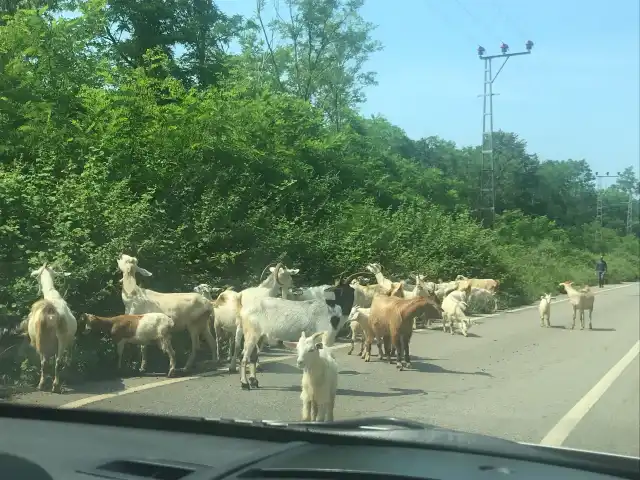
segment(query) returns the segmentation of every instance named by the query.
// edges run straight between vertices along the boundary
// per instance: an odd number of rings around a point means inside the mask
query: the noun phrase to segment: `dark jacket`
[[[599,259],[596,264],[596,271],[599,272],[606,272],[607,270],[607,263],[603,259]]]

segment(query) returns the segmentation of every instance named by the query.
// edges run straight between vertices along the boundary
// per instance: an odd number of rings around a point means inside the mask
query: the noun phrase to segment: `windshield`
[[[575,3],[473,2],[326,0],[33,1],[3,3],[0,32],[0,392],[5,401],[70,409],[96,409],[215,418],[326,421],[375,416],[390,416],[526,442],[639,456],[639,152],[638,2],[620,1],[608,9],[578,8]]]

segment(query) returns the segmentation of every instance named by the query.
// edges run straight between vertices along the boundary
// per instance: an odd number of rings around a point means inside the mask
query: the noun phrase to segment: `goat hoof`
[[[41,391],[45,389],[45,384],[44,380],[39,383],[37,388],[39,389],[37,390],[41,390]]]
[[[410,362],[406,362],[405,364],[405,368],[409,369],[411,368],[411,364]]]
[[[237,372],[237,368],[234,366],[229,366],[228,372],[231,373],[235,373]]]
[[[249,383],[245,382],[241,382],[241,389],[244,390],[251,390]]]
[[[52,389],[52,393],[61,393],[61,388],[60,384],[53,384]]]
[[[352,351],[350,351],[346,353],[348,354],[346,355],[351,355],[352,353]]]
[[[589,325],[589,330],[592,330],[592,325]]]
[[[259,383],[256,377],[249,377],[248,381],[249,381],[250,386],[253,388],[259,388]]]
[[[174,370],[173,368],[168,371],[167,376],[168,377],[170,378],[175,377],[175,368]]]

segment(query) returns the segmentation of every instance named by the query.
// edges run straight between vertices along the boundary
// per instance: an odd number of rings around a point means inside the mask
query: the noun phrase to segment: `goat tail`
[[[61,334],[65,334],[67,330],[66,320],[63,316],[59,314],[54,305],[50,303],[44,303],[39,310],[33,312],[35,324],[35,337],[33,340],[34,346],[38,352],[41,352],[42,342],[44,336],[45,336],[53,330],[54,335]]]

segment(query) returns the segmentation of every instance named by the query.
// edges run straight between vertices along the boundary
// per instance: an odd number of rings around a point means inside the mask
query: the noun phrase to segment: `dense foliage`
[[[39,294],[29,272],[47,260],[73,274],[59,287],[74,311],[111,315],[123,312],[115,260],[123,252],[138,256],[140,264],[154,274],[144,285],[159,291],[190,291],[197,283],[252,285],[266,264],[279,258],[301,270],[297,285],[328,283],[340,272],[361,269],[367,262],[378,261],[397,279],[418,271],[434,279],[450,279],[458,274],[501,279],[503,306],[526,303],[566,279],[593,284],[595,259],[600,251],[608,255],[610,283],[638,278],[638,205],[635,201],[633,235],[626,235],[626,200],[640,188],[632,168],[625,170],[615,185],[604,191],[605,227],[596,237],[596,184],[586,160],[540,161],[515,134],[500,131],[495,138],[498,219],[493,229],[483,229],[473,217],[479,192],[479,148],[461,148],[436,136],[414,140],[382,117],[364,118],[357,113],[366,88],[375,84],[375,74],[364,69],[369,55],[382,47],[373,38],[373,27],[358,15],[362,0],[292,0],[279,4],[288,10],[269,23],[263,18],[261,1],[255,18],[226,17],[211,0],[42,2],[4,2],[0,40],[0,327],[14,328]],[[81,336],[71,371],[83,379],[114,374],[115,348],[105,339]],[[0,358],[2,381],[31,381],[36,362],[26,357],[28,349],[18,348]],[[242,46],[239,54],[228,53],[232,40]]]

